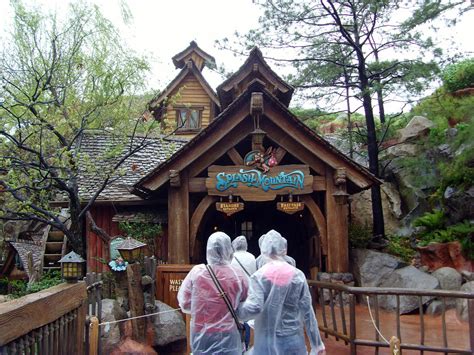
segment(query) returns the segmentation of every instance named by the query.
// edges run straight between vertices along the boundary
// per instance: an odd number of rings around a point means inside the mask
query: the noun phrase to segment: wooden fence
[[[72,284],[64,283],[36,293],[25,296],[16,300],[0,304],[0,355],[33,354],[48,355],[71,354],[84,354],[85,324],[87,309],[87,288],[84,282]]]
[[[390,347],[381,337],[377,330],[381,328],[380,316],[379,297],[391,297],[394,301],[394,308],[390,314],[394,317],[395,328],[392,335],[396,336],[400,341],[401,355],[403,350],[417,350],[421,354],[426,351],[443,353],[474,354],[474,293],[454,291],[409,289],[349,287],[339,284],[308,280],[308,284],[313,291],[314,301],[319,304],[318,311],[322,319],[319,325],[320,330],[327,338],[329,334],[337,340],[344,341],[350,348],[350,354],[356,354],[358,346],[374,348],[375,354],[379,354],[379,348]],[[457,348],[458,344],[453,345],[448,342],[448,337],[446,317],[447,303],[448,299],[465,299],[468,306],[468,348]],[[409,343],[403,339],[400,311],[400,297],[415,297],[418,305],[419,343]],[[423,302],[423,297],[441,299],[440,330],[441,334],[440,339],[441,345],[434,345],[426,343],[427,333],[425,327],[425,318]],[[362,314],[356,312],[357,297],[363,305],[366,301],[368,295],[370,304],[367,310],[371,312],[370,316],[373,320],[369,326],[366,321],[365,328],[369,327],[373,329],[374,338],[368,339],[359,333],[362,329],[356,328]],[[366,328],[363,333],[367,334]],[[456,338],[459,334],[457,331]]]

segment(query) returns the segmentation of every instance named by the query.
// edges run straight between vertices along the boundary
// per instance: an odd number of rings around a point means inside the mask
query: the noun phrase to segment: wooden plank
[[[173,187],[169,187],[168,194],[168,211],[172,211],[173,216],[169,218],[168,225],[168,260],[170,263],[183,264],[189,263],[189,199],[188,180],[187,173],[183,171],[181,174],[182,185],[177,188]]]
[[[232,161],[235,165],[244,165],[244,162],[242,157],[239,153],[235,148],[236,147],[233,147],[227,151],[227,154]]]
[[[326,178],[323,176],[313,176],[313,186],[312,184],[313,191],[325,191],[326,189]]]
[[[206,183],[206,178],[202,177],[195,177],[189,179],[189,192],[192,193],[207,192]]]
[[[87,299],[87,293],[84,281],[74,284],[70,284],[64,283],[36,293],[25,296],[19,299],[0,304],[0,329],[3,329],[0,333],[0,346],[1,346],[33,330],[51,322],[57,319],[68,312],[80,306],[83,300]]]
[[[246,201],[269,201],[274,200],[277,195],[287,195],[291,192],[293,195],[308,194],[312,192],[313,176],[309,174],[309,167],[306,165],[294,165],[276,166],[266,173],[252,167],[242,166],[217,166],[213,165],[208,168],[208,172],[209,178],[205,180],[209,195],[220,196],[227,196],[231,194],[235,196],[239,196]]]
[[[127,265],[128,292],[129,296],[129,303],[130,313],[131,317],[139,317],[144,315],[144,298],[142,289],[141,284],[141,265],[137,263]],[[132,319],[132,330],[133,340],[139,342],[143,342],[145,339],[146,322],[145,318],[139,318],[137,319]]]

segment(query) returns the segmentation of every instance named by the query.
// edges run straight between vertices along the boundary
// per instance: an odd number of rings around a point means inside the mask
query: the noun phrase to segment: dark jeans
[[[249,327],[248,323],[244,323],[245,333],[245,350],[248,350],[250,341],[250,336],[251,334],[250,329],[250,325]]]

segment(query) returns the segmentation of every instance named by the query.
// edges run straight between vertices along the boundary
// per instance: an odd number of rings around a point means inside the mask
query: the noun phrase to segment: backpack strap
[[[243,270],[250,278],[251,275],[250,274],[240,261],[234,254],[234,259],[238,262],[240,266]]]

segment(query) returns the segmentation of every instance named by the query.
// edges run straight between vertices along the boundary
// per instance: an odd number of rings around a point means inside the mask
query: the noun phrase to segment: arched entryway
[[[259,255],[258,238],[272,228],[278,231],[288,240],[288,254],[295,259],[299,268],[309,275],[312,268],[324,269],[322,257],[322,238],[325,234],[326,227],[324,218],[318,207],[310,197],[303,210],[292,215],[276,210],[277,201],[253,202],[245,202],[244,210],[230,216],[216,210],[215,205],[217,198],[206,196],[197,207],[191,219],[190,243],[193,247],[192,252],[192,263],[198,263],[205,262],[205,248],[208,236],[215,231],[222,231],[228,234],[232,239],[240,235],[246,235],[249,246],[248,250],[256,256]]]

